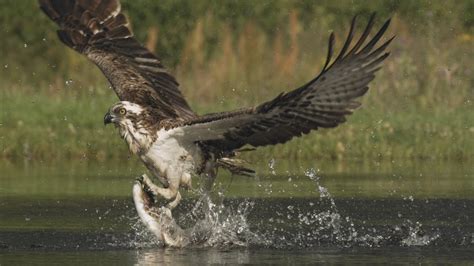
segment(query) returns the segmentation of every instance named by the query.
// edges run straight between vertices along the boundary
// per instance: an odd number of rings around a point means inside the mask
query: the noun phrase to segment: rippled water
[[[189,232],[194,244],[182,249],[163,249],[137,218],[130,193],[133,177],[144,170],[132,163],[125,165],[92,165],[88,164],[51,166],[10,164],[0,165],[0,263],[13,264],[28,262],[63,264],[67,262],[112,264],[155,263],[169,264],[184,263],[284,263],[294,264],[318,262],[471,262],[474,258],[474,169],[469,165],[429,163],[362,165],[358,163],[320,165],[319,169],[310,162],[290,166],[273,161],[262,164],[258,178],[220,176],[210,205],[203,201],[199,204],[199,194],[194,192],[187,193],[183,202],[174,213],[177,222]]]

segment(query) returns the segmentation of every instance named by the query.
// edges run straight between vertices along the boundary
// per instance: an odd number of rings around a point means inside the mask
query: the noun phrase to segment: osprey
[[[253,171],[244,167],[234,157],[236,151],[246,145],[256,147],[283,143],[319,128],[333,128],[346,121],[345,117],[361,104],[355,100],[367,92],[369,83],[382,62],[389,54],[386,49],[393,37],[377,47],[379,41],[389,25],[390,20],[386,21],[372,38],[368,38],[374,23],[374,14],[359,38],[353,43],[356,17],[352,21],[347,38],[337,57],[333,59],[335,35],[330,34],[327,58],[320,74],[302,86],[290,92],[282,93],[273,99],[256,106],[227,112],[198,115],[190,107],[179,90],[179,85],[175,78],[167,71],[158,58],[138,42],[134,37],[126,17],[121,11],[119,0],[40,0],[40,7],[51,19],[59,25],[58,36],[63,43],[85,56],[95,63],[108,79],[120,101],[109,109],[104,118],[104,124],[114,123],[133,154],[138,156],[153,176],[162,184],[157,186],[147,175],[143,175],[143,183],[152,192],[169,200],[168,209],[175,208],[181,199],[179,187],[191,188],[191,177],[195,175],[206,175],[210,188],[216,175],[217,167],[225,168],[236,174],[251,175]]]

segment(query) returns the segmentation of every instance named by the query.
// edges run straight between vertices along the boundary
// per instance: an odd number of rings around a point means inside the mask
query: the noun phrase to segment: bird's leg
[[[176,194],[175,199],[167,204],[168,208],[171,210],[175,208],[180,202],[182,198],[179,191]]]
[[[170,185],[168,188],[164,188],[160,187],[153,183],[153,181],[145,174],[142,175],[143,181],[152,193],[157,196],[160,195],[166,199],[169,200],[174,200],[167,204],[167,207],[172,210],[173,209],[178,205],[181,199],[181,196],[178,190],[178,188],[179,187]]]

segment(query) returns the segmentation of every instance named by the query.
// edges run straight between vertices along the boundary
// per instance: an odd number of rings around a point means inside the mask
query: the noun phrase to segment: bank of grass
[[[301,138],[295,139],[286,144],[262,148],[256,151],[243,154],[244,158],[251,160],[278,158],[286,159],[373,160],[388,161],[397,160],[422,159],[457,160],[467,161],[472,160],[474,153],[474,114],[471,108],[460,108],[447,112],[441,107],[427,111],[410,108],[404,111],[387,113],[380,109],[366,105],[353,114],[346,123],[335,129],[317,131]],[[113,95],[94,93],[90,95],[52,97],[41,94],[26,96],[13,92],[3,103],[0,132],[1,158],[12,160],[58,161],[63,159],[102,161],[127,159],[130,155],[126,146],[120,138],[113,127],[103,127],[102,117],[108,107],[115,99]],[[197,109],[211,111],[221,108],[221,106],[206,106]]]
[[[395,15],[387,38],[396,33],[397,37],[390,47],[392,53],[371,85],[368,94],[362,98],[362,107],[349,117],[347,123],[335,129],[321,130],[283,145],[262,148],[255,152],[243,154],[249,160],[264,158],[302,159],[363,160],[435,159],[468,161],[474,158],[473,50],[474,36],[462,28],[448,27],[454,23],[430,21],[421,28]],[[10,160],[27,159],[42,161],[71,159],[100,160],[123,160],[130,156],[127,149],[112,127],[102,127],[102,117],[111,104],[117,101],[101,73],[89,62],[71,50],[63,50],[65,65],[45,64],[41,70],[50,74],[44,76],[27,65],[5,64],[0,76],[9,77],[0,87],[0,157]],[[188,36],[174,71],[191,106],[199,113],[222,111],[245,106],[251,106],[272,98],[282,91],[296,88],[317,74],[324,62],[329,28],[348,28],[327,20],[303,33],[298,12],[290,12],[287,23],[271,38],[254,22],[248,21],[239,33],[224,24],[220,26],[213,22],[212,16],[198,19],[194,28]],[[45,50],[30,62],[48,62],[42,57],[56,52],[56,48],[63,49],[62,44],[49,40],[30,44],[25,49]],[[209,50],[204,37],[216,31],[212,54],[202,52]],[[337,30],[339,49],[346,32]],[[213,32],[208,32],[209,25],[214,25]],[[59,74],[51,79],[51,72]],[[380,18],[376,25],[383,23]],[[19,75],[19,80],[11,80]],[[152,38],[145,43],[154,42]]]

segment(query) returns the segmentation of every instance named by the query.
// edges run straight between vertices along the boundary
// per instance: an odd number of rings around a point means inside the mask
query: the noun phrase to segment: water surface
[[[474,170],[468,165],[453,163],[421,162],[378,164],[364,164],[359,162],[339,163],[330,162],[322,163],[305,162],[290,165],[276,161],[261,163],[258,176],[254,178],[232,177],[221,172],[214,197],[215,207],[205,215],[207,224],[212,228],[202,244],[182,249],[163,249],[144,228],[136,216],[131,196],[132,179],[145,170],[133,161],[119,164],[64,163],[53,165],[18,163],[0,165],[0,262],[7,264],[40,263],[122,264],[145,263],[175,264],[180,263],[281,263],[296,264],[318,262],[361,262],[365,263],[400,262],[471,262],[474,258]],[[197,192],[187,192],[184,200],[174,214],[180,224],[187,227],[204,217],[190,215],[199,197]]]

